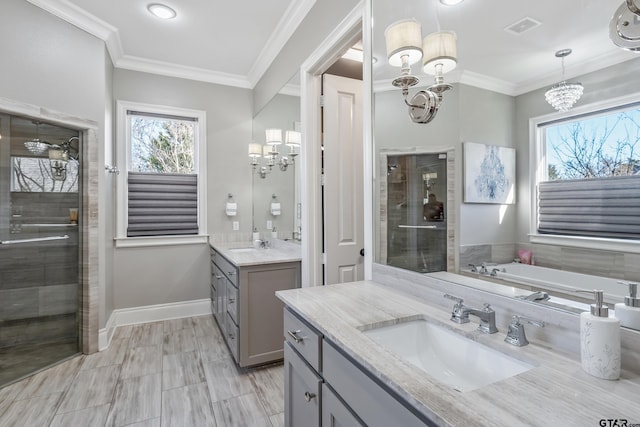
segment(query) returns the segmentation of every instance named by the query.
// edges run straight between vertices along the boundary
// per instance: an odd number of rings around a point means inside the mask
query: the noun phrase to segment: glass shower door
[[[413,154],[408,155],[388,156],[387,164],[387,264],[405,269],[421,272],[447,271],[447,253],[446,154]]]
[[[0,115],[0,387],[78,353],[79,349],[80,253],[78,224],[80,201],[78,166],[80,161],[78,131],[14,116]]]

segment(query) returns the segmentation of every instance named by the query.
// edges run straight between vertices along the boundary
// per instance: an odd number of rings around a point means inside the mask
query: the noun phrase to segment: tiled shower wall
[[[463,270],[468,264],[479,264],[486,262],[508,263],[518,257],[517,251],[521,249],[531,250],[536,265],[551,268],[630,281],[640,281],[640,254],[635,254],[592,249],[586,249],[551,245],[524,243],[508,243],[504,244],[496,244],[466,245],[460,247],[460,266]]]
[[[70,207],[78,207],[78,193],[11,193],[12,207],[19,206],[20,217],[12,217],[10,240],[69,235],[69,239],[7,245],[0,245],[0,347],[31,342],[52,341],[77,336],[77,320],[79,287],[78,226],[69,224],[68,211]]]

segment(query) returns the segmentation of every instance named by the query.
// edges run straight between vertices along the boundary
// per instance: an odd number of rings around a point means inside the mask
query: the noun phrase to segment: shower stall
[[[82,199],[80,167],[80,136],[78,131],[24,117],[0,114],[0,387],[79,353],[81,348],[80,321],[80,307],[82,299],[81,274],[81,236],[80,230]]]
[[[381,221],[386,232],[384,239],[386,244],[381,251],[382,263],[423,273],[447,270],[447,220],[448,216],[447,201],[447,154],[443,153],[425,154],[386,155],[386,169],[385,184],[386,200],[381,200],[386,216]]]

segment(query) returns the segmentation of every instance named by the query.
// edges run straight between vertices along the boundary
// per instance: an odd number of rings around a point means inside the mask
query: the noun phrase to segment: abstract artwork
[[[463,144],[464,154],[464,203],[482,203],[511,204],[515,203],[515,148],[476,143],[467,142]]]

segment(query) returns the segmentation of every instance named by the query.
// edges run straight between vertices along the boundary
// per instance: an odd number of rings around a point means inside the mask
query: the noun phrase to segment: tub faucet
[[[524,300],[529,301],[545,301],[550,299],[549,293],[541,291],[537,291],[523,298]]]
[[[489,262],[483,262],[479,271],[480,274],[489,274],[489,272],[487,269],[487,267],[493,266],[497,266],[498,265],[497,263]]]
[[[474,315],[480,319],[478,330],[484,333],[490,334],[498,332],[495,321],[495,311],[490,306],[490,304],[484,304],[484,309],[477,309],[465,306],[462,298],[457,297],[447,294],[443,296],[456,302],[456,303],[452,309],[451,321],[461,324],[470,322],[469,315]]]

